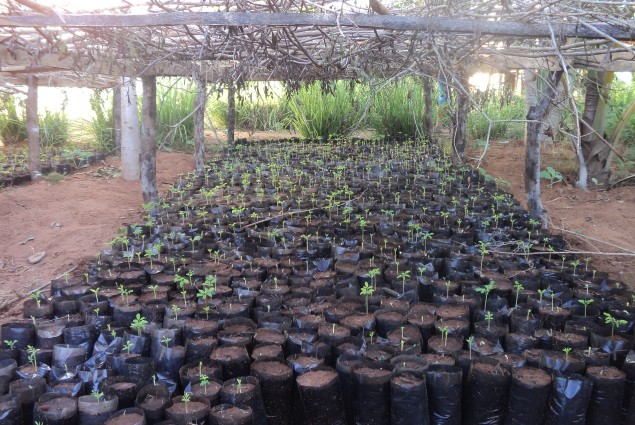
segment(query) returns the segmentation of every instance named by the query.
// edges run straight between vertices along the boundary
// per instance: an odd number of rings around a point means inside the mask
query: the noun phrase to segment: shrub
[[[114,126],[113,105],[111,96],[102,96],[103,91],[99,90],[95,90],[91,96],[90,100],[91,108],[94,113],[94,117],[90,120],[85,120],[85,127],[89,132],[94,143],[99,150],[103,152],[111,152],[115,150],[115,146],[114,135],[115,131]]]
[[[373,111],[370,121],[370,125],[376,133],[385,135],[413,137],[422,136],[424,131],[423,124],[423,120],[425,111],[424,102],[424,93],[422,84],[416,80],[408,78],[389,85],[382,90],[375,94]]]
[[[69,121],[64,111],[51,112],[47,110],[44,115],[39,117],[40,136],[41,144],[44,148],[58,148],[63,146],[69,141]]]
[[[27,133],[26,120],[24,109],[20,117],[18,114],[16,108],[16,100],[14,96],[6,94],[0,97],[0,140],[7,144],[13,144],[24,140],[28,137]]]
[[[300,133],[303,137],[308,138],[327,140],[331,137],[340,137],[348,135],[361,116],[361,108],[357,108],[353,105],[365,97],[362,88],[353,89],[348,82],[337,81],[325,87],[316,82],[304,85],[287,100],[292,115],[291,122],[295,130]]]

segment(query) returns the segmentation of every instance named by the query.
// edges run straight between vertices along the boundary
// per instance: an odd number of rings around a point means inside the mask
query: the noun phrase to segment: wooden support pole
[[[29,156],[29,168],[32,181],[37,180],[41,175],[42,168],[40,162],[41,145],[40,142],[40,132],[38,118],[38,82],[36,77],[30,75],[27,80],[28,82],[28,88],[26,106],[26,122],[28,138]]]
[[[203,170],[205,161],[204,138],[204,120],[207,94],[206,91],[206,80],[197,72],[194,77],[196,84],[196,94],[194,108],[195,108],[193,117],[194,123],[195,162],[195,168],[200,171]]]
[[[156,173],[156,163],[157,143],[156,139],[157,131],[156,80],[156,76],[143,76],[142,81],[143,88],[142,107],[141,153],[141,182],[143,197],[145,203],[153,203],[158,201],[158,195]]]
[[[467,135],[468,94],[465,92],[468,90],[469,84],[465,75],[461,69],[458,73],[459,81],[462,87],[460,88],[456,88],[456,109],[453,116],[452,144],[453,150],[452,154],[454,163],[458,163],[462,162],[464,158]]]
[[[121,144],[121,122],[122,124],[121,115],[121,88],[122,87],[118,86],[113,89],[113,125],[114,129],[113,136],[113,142],[117,152],[120,154]]]
[[[423,77],[424,104],[424,129],[426,138],[431,138],[433,130],[432,105],[432,98],[431,77]]]
[[[527,201],[527,208],[532,218],[541,220],[543,229],[547,227],[547,215],[541,200],[540,177],[540,168],[541,164],[540,153],[540,149],[542,138],[546,125],[544,121],[548,114],[556,94],[558,84],[562,76],[563,71],[550,72],[546,84],[543,96],[535,106],[531,106],[527,114],[526,149],[524,178]]]
[[[227,145],[234,145],[235,135],[235,85],[232,81],[228,86],[228,100],[227,123]]]
[[[121,176],[126,180],[138,180],[140,176],[140,134],[138,112],[136,88],[136,84],[134,78],[123,77],[123,82],[121,90]]]

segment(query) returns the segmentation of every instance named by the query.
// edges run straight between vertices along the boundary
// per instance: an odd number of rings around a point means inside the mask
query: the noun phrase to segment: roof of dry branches
[[[86,85],[107,85],[114,81],[87,75],[191,75],[196,71],[215,81],[282,80],[294,85],[303,80],[376,77],[394,78],[411,74],[425,75],[454,74],[461,68],[471,71],[478,65],[502,69],[554,66],[601,66],[609,62],[627,64],[635,58],[635,50],[630,40],[635,38],[635,7],[632,2],[575,0],[497,1],[385,0],[380,4],[374,0],[321,0],[103,0],[101,9],[83,10],[79,8],[47,6],[55,0],[6,0],[0,7],[0,74],[15,77],[17,82],[27,73],[68,78],[68,69],[76,72],[69,78],[84,79]],[[202,12],[224,12],[225,21],[218,22]],[[403,26],[408,21],[399,17],[406,17],[423,25]],[[380,12],[382,20],[361,20]],[[73,17],[80,14],[93,15],[94,21]],[[299,18],[308,19],[307,23],[298,23]]]

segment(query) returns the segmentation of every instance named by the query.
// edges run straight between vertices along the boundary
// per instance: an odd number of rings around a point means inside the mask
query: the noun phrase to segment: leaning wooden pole
[[[156,126],[157,117],[156,96],[156,76],[143,76],[142,81],[143,86],[142,109],[141,151],[141,182],[143,197],[145,203],[153,203],[158,201],[158,195],[156,173],[156,158],[157,146],[156,137],[157,133]]]
[[[42,170],[40,160],[41,149],[40,138],[40,132],[38,118],[38,82],[37,77],[30,75],[27,78],[28,88],[26,106],[26,121],[28,138],[29,156],[29,166],[31,178],[35,182],[41,175]]]
[[[227,145],[234,145],[235,135],[235,85],[232,81],[228,86],[228,100],[227,123]]]
[[[196,93],[193,118],[194,122],[194,133],[195,155],[195,164],[196,170],[203,170],[205,161],[204,138],[204,120],[207,94],[206,91],[206,80],[197,72],[194,77],[196,84]]]
[[[549,72],[549,77],[541,99],[535,106],[531,106],[527,114],[526,149],[524,178],[527,203],[527,208],[531,217],[540,220],[543,228],[547,228],[547,215],[541,200],[540,175],[540,168],[541,164],[540,153],[540,149],[542,138],[546,125],[545,120],[553,103],[556,93],[558,84],[564,71]]]
[[[113,142],[117,153],[120,154],[121,144],[121,86],[114,87],[113,94]]]

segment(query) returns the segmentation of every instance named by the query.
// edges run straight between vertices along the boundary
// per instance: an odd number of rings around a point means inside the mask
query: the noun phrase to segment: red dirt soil
[[[22,306],[17,300],[69,270],[81,274],[85,263],[96,256],[124,225],[143,221],[142,197],[139,183],[124,181],[121,177],[97,178],[94,173],[106,166],[119,167],[118,158],[109,158],[103,163],[99,163],[67,177],[55,184],[43,180],[33,184],[0,190],[0,310],[0,323],[21,316]],[[581,191],[563,182],[550,187],[543,185],[543,201],[550,217],[552,232],[563,234],[575,249],[587,251],[624,252],[620,247],[635,253],[635,187],[624,187],[605,192]],[[511,192],[526,207],[523,182],[524,146],[522,142],[511,142],[505,145],[493,142],[482,165],[493,176],[502,178],[512,184]],[[194,168],[193,154],[158,153],[157,178],[162,195],[178,176]],[[610,272],[612,277],[632,285],[635,281],[635,257],[593,256],[592,268]],[[32,254],[46,250],[46,257],[36,264],[29,264],[27,258]],[[547,149],[543,154],[543,164],[555,164],[554,152]],[[255,139],[272,135],[256,134]]]
[[[87,260],[94,259],[99,251],[105,248],[104,244],[116,236],[116,230],[127,224],[143,221],[143,199],[139,182],[126,181],[119,177],[96,177],[94,172],[106,166],[119,167],[119,158],[110,157],[105,160],[66,177],[57,184],[42,180],[35,183],[0,190],[0,309],[78,265],[77,274]],[[194,167],[193,154],[160,152],[157,159],[157,179],[160,192],[163,195],[179,174],[190,172]],[[21,302],[3,313],[0,320],[21,315]],[[26,258],[40,251],[46,251],[46,257],[36,264],[30,264]]]

